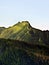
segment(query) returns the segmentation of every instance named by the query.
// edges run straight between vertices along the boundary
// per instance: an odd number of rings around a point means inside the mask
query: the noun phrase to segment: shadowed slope
[[[29,44],[21,41],[15,40],[14,40],[6,39],[8,40],[4,39],[0,39],[0,65],[49,65],[49,49],[48,51],[49,47],[47,46],[33,45],[35,44],[31,45]]]

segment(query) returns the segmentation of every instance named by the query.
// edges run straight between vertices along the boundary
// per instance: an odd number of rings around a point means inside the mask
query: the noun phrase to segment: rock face
[[[2,32],[0,34],[0,38],[8,39],[12,39],[17,40],[28,42],[31,44],[32,44],[33,41],[33,44],[40,44],[40,45],[44,44],[42,45],[47,44],[49,45],[49,31],[48,30],[46,31],[42,31],[38,29],[31,27],[31,26],[28,21],[21,21],[23,22],[19,22],[11,27],[7,28],[3,30],[1,30]]]

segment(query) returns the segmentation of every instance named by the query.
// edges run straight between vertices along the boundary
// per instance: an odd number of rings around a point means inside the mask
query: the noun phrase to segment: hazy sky
[[[0,26],[4,26],[7,27],[16,23],[19,21],[26,20],[28,20],[32,26],[36,28],[44,30],[43,29],[47,30],[45,29],[48,29],[49,31],[49,0],[0,0]]]

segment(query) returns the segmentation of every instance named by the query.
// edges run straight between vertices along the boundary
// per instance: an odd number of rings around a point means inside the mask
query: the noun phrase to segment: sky
[[[15,24],[19,21],[27,21],[25,20],[29,21],[29,22],[32,26],[33,27],[43,30],[49,30],[49,0],[0,0],[0,26],[5,26],[6,27],[11,26]]]

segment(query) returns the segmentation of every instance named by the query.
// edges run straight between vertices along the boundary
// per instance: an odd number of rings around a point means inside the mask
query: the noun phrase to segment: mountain
[[[49,65],[49,49],[48,51],[49,47],[47,44],[47,46],[45,45],[46,46],[42,45],[28,44],[28,43],[21,41],[8,39],[0,39],[0,65]]]
[[[18,23],[10,27],[3,30],[0,35],[0,38],[8,39],[12,39],[17,40],[24,41],[28,43],[32,44],[33,41],[33,44],[38,44],[42,45],[46,44],[49,45],[49,31],[47,30],[48,31],[43,31],[32,27],[28,21],[21,21],[23,22],[18,22]]]
[[[18,22],[18,23],[12,26],[7,28],[1,27],[0,28],[0,65],[49,65],[49,31],[48,30],[44,31],[37,29],[32,27],[28,21],[21,21],[23,22]]]

